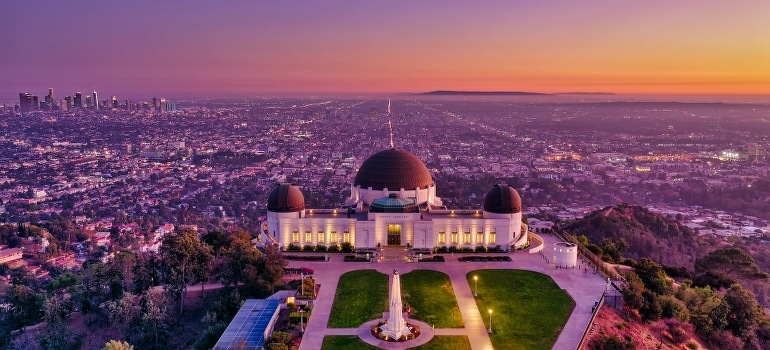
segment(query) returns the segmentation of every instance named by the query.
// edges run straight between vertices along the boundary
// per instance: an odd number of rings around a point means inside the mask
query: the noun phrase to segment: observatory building
[[[337,209],[311,209],[305,207],[303,193],[292,184],[281,184],[274,188],[268,198],[267,220],[263,228],[266,235],[283,249],[288,249],[290,245],[297,247],[322,246],[331,247],[348,243],[356,248],[372,248],[388,246],[399,246],[432,249],[441,247],[502,249],[506,251],[521,247],[527,243],[527,227],[522,222],[522,205],[520,196],[513,188],[503,184],[493,186],[485,196],[483,208],[456,210],[447,209],[436,195],[436,186],[428,169],[419,158],[405,150],[391,148],[372,155],[362,164],[351,187],[351,196]]]

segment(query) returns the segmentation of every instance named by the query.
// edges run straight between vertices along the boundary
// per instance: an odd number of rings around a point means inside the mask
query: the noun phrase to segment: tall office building
[[[73,106],[72,97],[70,96],[65,96],[65,98],[64,100],[67,108],[66,109],[68,110],[72,108]]]
[[[27,92],[25,93],[19,93],[19,105],[21,113],[27,113],[33,111],[34,101],[36,98],[36,96],[33,96],[31,93]]]
[[[116,109],[118,108],[118,103],[117,98],[116,96],[112,96],[111,101],[111,108]]]
[[[51,107],[55,105],[55,101],[54,97],[53,88],[49,88],[48,93],[48,94],[45,98],[45,102],[48,106],[52,106]]]
[[[82,92],[76,92],[74,99],[74,107],[77,108],[83,108],[82,99]]]
[[[86,103],[85,105],[87,109],[90,109],[92,106],[92,97],[90,96],[86,96]]]
[[[92,93],[93,99],[94,109],[98,110],[99,108],[99,103],[98,96],[96,91],[93,91],[93,95]]]

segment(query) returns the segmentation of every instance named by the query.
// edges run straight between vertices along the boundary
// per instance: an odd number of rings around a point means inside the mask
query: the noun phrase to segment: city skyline
[[[75,3],[40,0],[6,5],[8,18],[0,24],[0,37],[5,53],[0,59],[0,99],[13,99],[20,91],[40,95],[50,87],[68,95],[77,91],[101,91],[120,96],[207,96],[283,94],[381,94],[438,90],[525,91],[552,93],[577,91],[646,94],[768,95],[770,88],[770,3],[755,0],[729,4],[717,1],[691,3],[594,1],[589,3],[519,1],[451,2],[427,2],[361,3],[348,0],[330,3],[229,1],[224,3],[138,1],[118,4],[86,1]]]

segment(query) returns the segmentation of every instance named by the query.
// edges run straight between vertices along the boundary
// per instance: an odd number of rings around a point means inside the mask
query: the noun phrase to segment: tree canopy
[[[741,248],[722,248],[712,251],[702,258],[696,259],[695,264],[695,270],[696,274],[702,274],[711,271],[739,277],[741,279],[759,279],[764,280],[768,279],[768,274],[761,271],[756,264],[754,259]]]

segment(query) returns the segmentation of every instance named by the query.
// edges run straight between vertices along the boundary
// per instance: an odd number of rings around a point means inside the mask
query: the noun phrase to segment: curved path
[[[321,348],[325,335],[357,335],[360,328],[326,328],[339,279],[342,274],[353,270],[375,269],[384,274],[389,274],[395,269],[404,274],[417,269],[432,270],[443,272],[449,276],[463,320],[464,328],[434,329],[434,335],[463,335],[467,336],[473,350],[489,350],[493,349],[481,315],[476,305],[471,288],[466,279],[468,272],[483,269],[518,269],[538,272],[548,275],[573,298],[576,304],[572,313],[554,345],[553,349],[575,349],[589,323],[594,302],[598,300],[606,287],[606,280],[599,275],[577,269],[555,269],[544,261],[539,254],[529,254],[525,250],[509,254],[513,262],[462,262],[456,261],[460,254],[453,256],[446,254],[447,261],[443,263],[428,262],[420,263],[410,263],[398,261],[384,261],[372,263],[342,262],[342,255],[330,254],[330,262],[289,261],[292,267],[303,266],[313,268],[316,280],[321,286],[315,302],[312,315],[308,321],[300,350],[317,350]],[[540,235],[544,240],[545,252],[558,240],[550,235]],[[418,343],[404,345],[414,346]],[[389,344],[388,348],[396,348]]]

